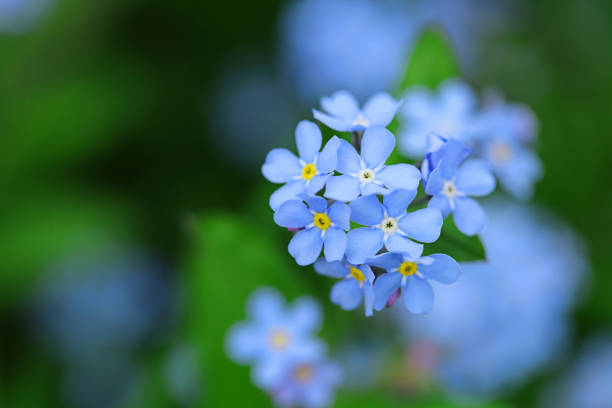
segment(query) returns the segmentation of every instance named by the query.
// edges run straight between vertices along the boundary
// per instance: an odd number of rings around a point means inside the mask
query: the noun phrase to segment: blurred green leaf
[[[435,243],[425,245],[425,254],[439,253],[443,253],[452,257],[459,262],[469,262],[473,261],[486,260],[486,252],[481,240],[478,236],[469,237],[460,232],[455,225],[452,215],[445,219],[440,237]]]

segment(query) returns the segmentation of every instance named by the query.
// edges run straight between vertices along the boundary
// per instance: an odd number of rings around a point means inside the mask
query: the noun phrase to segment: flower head
[[[332,287],[330,296],[333,303],[337,304],[346,310],[352,310],[358,307],[364,298],[365,315],[371,317],[374,299],[373,285],[375,276],[369,265],[365,264],[361,265],[354,265],[349,263],[345,260],[341,261],[328,262],[321,257],[314,265],[315,271],[319,273],[330,277],[342,279]]]
[[[346,249],[347,241],[346,232],[350,227],[349,217],[350,213],[349,207],[345,203],[335,202],[329,206],[326,200],[317,196],[302,195],[300,200],[290,200],[283,203],[274,215],[275,222],[282,227],[297,229],[302,229],[292,239],[289,244],[289,252],[299,265],[308,265],[315,262],[324,246],[325,259],[329,261],[338,261],[342,259]],[[304,205],[304,200],[308,205]]]
[[[286,149],[274,149],[268,153],[266,160],[262,168],[263,175],[270,181],[276,183],[287,183],[274,192],[270,198],[270,205],[273,210],[277,210],[286,200],[297,199],[299,195],[304,193],[315,194],[323,188],[325,183],[336,168],[337,162],[337,150],[341,141],[336,136],[332,137],[321,151],[322,137],[320,130],[315,123],[301,120],[296,129],[295,135],[299,158]]]
[[[381,126],[375,126],[367,129],[364,133],[361,145],[361,154],[358,154],[354,147],[347,142],[342,140],[338,149],[338,161],[337,170],[343,175],[331,177],[328,181],[324,195],[329,198],[341,201],[350,201],[361,195],[376,194],[387,194],[396,189],[416,189],[420,179],[420,173],[414,166],[403,163],[392,165],[385,165],[385,162],[395,147],[395,138],[391,132]]]
[[[346,253],[348,261],[354,264],[362,264],[368,258],[375,255],[383,246],[390,252],[406,253],[413,257],[421,256],[423,245],[412,241],[410,238],[423,242],[433,242],[439,238],[443,221],[439,210],[427,208],[407,213],[407,208],[416,195],[416,190],[407,190],[399,189],[385,196],[382,205],[376,195],[364,196],[352,201],[349,205],[351,212],[350,216],[352,221],[368,227],[354,229],[349,232]]]
[[[328,97],[321,98],[321,104],[323,108],[328,114],[313,109],[314,117],[319,120],[332,129],[339,131],[362,131],[372,126],[380,126],[384,127],[388,126],[391,122],[402,102],[395,101],[388,93],[378,93],[371,97],[361,110],[357,101],[353,95],[346,91],[339,91]]]

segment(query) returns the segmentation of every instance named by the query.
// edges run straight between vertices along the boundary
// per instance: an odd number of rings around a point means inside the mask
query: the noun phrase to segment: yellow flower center
[[[296,379],[300,382],[308,382],[313,376],[313,368],[311,365],[307,364],[303,364],[296,366],[293,371],[293,374]]]
[[[400,272],[403,276],[410,276],[416,273],[417,271],[417,263],[413,262],[404,261],[400,266],[399,270]]]
[[[350,273],[352,277],[356,280],[360,282],[364,282],[365,281],[365,277],[361,270],[355,267],[351,267]]]
[[[307,164],[303,167],[302,174],[302,178],[306,180],[310,180],[311,179],[316,175],[317,171],[316,166],[313,164]]]
[[[325,230],[331,226],[331,222],[327,214],[323,213],[316,213],[314,216],[314,223],[319,229],[324,230]]]
[[[269,342],[272,347],[276,349],[281,349],[285,348],[288,344],[290,339],[289,338],[289,334],[284,331],[280,330],[275,330],[270,334],[269,338]]]

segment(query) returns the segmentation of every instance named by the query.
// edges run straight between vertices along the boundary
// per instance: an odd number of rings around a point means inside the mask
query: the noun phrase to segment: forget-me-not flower
[[[407,208],[416,195],[416,190],[409,190],[399,189],[385,196],[382,205],[376,195],[370,195],[358,198],[349,204],[351,221],[368,227],[354,229],[349,232],[346,252],[347,260],[353,264],[361,264],[374,255],[384,246],[388,251],[406,253],[413,257],[421,256],[423,245],[412,241],[410,238],[423,242],[431,243],[438,239],[443,222],[443,218],[437,209],[427,208],[407,213]]]
[[[464,83],[455,79],[445,81],[439,87],[436,94],[425,88],[416,87],[408,91],[404,98],[404,103],[400,113],[402,126],[400,130],[400,149],[409,156],[422,157],[427,151],[427,135],[433,132],[448,138],[454,138],[465,141],[469,140],[476,112],[477,100],[472,90]]]
[[[385,165],[386,160],[392,152],[395,146],[395,138],[391,132],[384,128],[379,126],[368,128],[364,133],[361,145],[361,155],[357,153],[354,147],[346,141],[342,140],[338,149],[338,157],[337,170],[343,175],[331,177],[328,181],[325,192],[325,197],[341,201],[350,201],[361,195],[378,194],[387,194],[396,189],[416,189],[421,176],[417,168],[405,163],[390,165]]]
[[[412,257],[406,254],[390,253],[385,253],[368,260],[372,265],[386,269],[388,273],[378,276],[374,284],[375,300],[374,306],[376,310],[382,310],[391,296],[401,287],[401,294],[404,305],[410,312],[418,314],[430,312],[433,308],[434,302],[434,295],[433,290],[428,280],[433,280],[445,284],[450,284],[455,282],[461,274],[461,269],[458,263],[448,255],[442,254],[435,254],[423,257]]]
[[[391,122],[402,102],[395,101],[388,93],[378,93],[371,97],[361,110],[355,97],[347,91],[339,91],[328,97],[321,98],[321,104],[323,108],[328,114],[313,109],[313,113],[314,117],[332,129],[339,131],[362,131],[373,126],[380,126],[384,127],[388,126]]]
[[[369,265],[365,264],[359,265],[353,265],[345,261],[340,261],[328,262],[322,258],[315,262],[314,267],[315,271],[326,276],[342,279],[332,287],[330,297],[333,303],[337,304],[345,310],[352,310],[358,307],[361,303],[363,298],[366,316],[371,316],[373,313],[373,306],[374,298],[373,285],[375,276]]]
[[[295,135],[299,158],[286,149],[274,149],[268,153],[266,160],[262,168],[263,175],[270,181],[276,183],[287,183],[274,192],[270,198],[270,205],[273,210],[277,210],[286,200],[297,199],[299,195],[304,193],[315,194],[324,187],[325,183],[336,168],[337,160],[337,150],[341,141],[336,136],[332,137],[321,151],[322,139],[321,131],[315,123],[307,121],[301,121],[296,128]]]
[[[445,150],[439,164],[430,174],[425,189],[426,193],[433,196],[428,204],[428,208],[437,208],[445,218],[452,212],[454,216],[455,225],[463,233],[470,236],[482,232],[486,225],[486,215],[481,206],[469,196],[483,196],[492,192],[495,188],[495,179],[489,170],[487,164],[481,160],[471,160],[461,163],[464,157],[461,148],[451,148],[461,142],[449,140],[449,149]]]
[[[308,298],[301,298],[294,301],[291,307],[287,306],[282,296],[275,290],[268,288],[256,290],[249,298],[247,309],[249,320],[235,324],[228,333],[226,340],[226,350],[231,359],[242,364],[254,364],[252,375],[254,383],[264,389],[268,389],[276,384],[276,373],[292,360],[294,356],[305,353],[311,356],[323,355],[325,351],[325,345],[319,340],[314,337],[314,333],[319,329],[321,321],[321,313],[320,306],[314,301]]]
[[[282,227],[297,229],[304,228],[293,237],[288,246],[289,252],[300,266],[313,264],[317,260],[323,246],[325,259],[329,261],[340,261],[344,256],[347,244],[347,237],[345,231],[350,230],[350,209],[346,204],[338,202],[333,203],[328,207],[327,201],[321,197],[302,195],[300,200],[290,200],[283,203],[274,215],[275,222]],[[303,203],[302,199],[307,203],[308,207]]]
[[[463,143],[452,139],[448,139],[436,133],[432,133],[427,136],[428,149],[424,159],[421,164],[421,173],[424,185],[426,185],[429,175],[439,164],[442,158],[446,156],[453,156],[460,164],[471,155],[472,149]]]

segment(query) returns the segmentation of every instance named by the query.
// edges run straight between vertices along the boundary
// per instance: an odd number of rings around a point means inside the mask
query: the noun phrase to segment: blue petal
[[[313,216],[307,208],[301,201],[295,200],[289,200],[282,204],[278,210],[274,214],[274,221],[280,226],[287,228],[301,228],[313,222]]]
[[[462,165],[459,169],[455,185],[459,191],[466,193],[473,196],[481,196],[489,194],[495,189],[495,179],[485,162],[481,160],[470,160]]]
[[[374,289],[374,288],[372,284],[366,284],[363,288],[365,315],[369,317],[373,315],[373,307],[375,298]]]
[[[358,228],[350,231],[347,236],[348,239],[347,244],[346,255],[349,262],[357,265],[361,264],[368,258],[372,257],[382,247],[384,234],[380,229],[366,228]]]
[[[313,195],[320,191],[324,186],[327,181],[331,176],[328,174],[324,174],[326,175],[318,175],[312,178],[309,182],[305,183],[306,187],[306,191],[309,195]]]
[[[352,122],[349,122],[343,119],[334,117],[314,109],[312,110],[314,118],[320,121],[324,124],[330,128],[340,132],[349,131],[352,129]]]
[[[346,265],[340,261],[328,262],[324,258],[320,258],[314,263],[314,268],[316,272],[322,275],[331,277],[336,278],[344,278],[350,272]]]
[[[350,228],[350,214],[351,212],[349,208],[346,204],[340,202],[336,202],[330,206],[328,213],[330,220],[338,227],[348,231]]]
[[[250,324],[243,323],[239,323],[232,326],[228,332],[225,346],[228,356],[234,361],[241,364],[247,364],[251,362],[257,357],[259,352],[261,349],[261,332],[255,328]]]
[[[317,159],[316,166],[317,170],[326,173],[334,171],[336,169],[338,157],[338,149],[341,144],[341,140],[337,136],[333,136],[326,144]]]
[[[369,265],[365,264],[364,264],[359,267],[360,271],[361,270],[365,277],[367,282],[368,283],[372,284],[373,283],[375,279],[375,275],[372,271]]]
[[[340,306],[345,310],[353,310],[360,305],[362,297],[362,292],[357,281],[354,279],[345,279],[335,284],[332,288],[330,296],[332,302]]]
[[[392,189],[402,189],[415,190],[418,186],[421,179],[421,175],[418,169],[414,166],[404,163],[385,166],[381,171],[376,174],[376,178],[384,183],[388,187]]]
[[[466,197],[457,197],[455,200],[455,208],[453,217],[456,226],[464,235],[472,236],[483,231],[486,226],[487,220],[486,214],[480,205],[473,199]]]
[[[438,90],[443,104],[443,109],[458,112],[468,112],[471,110],[476,108],[477,104],[477,99],[470,87],[462,81],[457,79],[449,79],[440,85]]]
[[[427,208],[431,208],[436,209],[441,213],[444,218],[448,216],[451,211],[450,202],[446,196],[442,194],[437,194],[429,200]]]
[[[367,183],[369,184],[364,184],[360,186],[361,190],[361,194],[365,196],[366,195],[379,194],[384,195],[389,193],[390,191],[383,186],[375,183]]]
[[[444,184],[444,181],[442,177],[442,169],[438,166],[430,173],[427,181],[425,185],[425,192],[429,195],[436,195],[442,192]]]
[[[310,208],[316,212],[321,213],[326,212],[327,208],[327,202],[323,197],[311,195],[303,194],[299,197],[306,202]]]
[[[320,231],[318,228],[310,228],[299,232],[293,237],[288,246],[289,253],[294,257],[298,265],[304,266],[314,263],[320,254],[323,243]]]
[[[249,297],[247,301],[247,307],[248,315],[258,322],[271,322],[280,319],[284,312],[285,306],[285,301],[280,293],[274,289],[265,287],[255,290]]]
[[[467,157],[471,151],[467,145],[455,139],[450,139],[442,149],[439,166],[441,169],[441,175],[444,180],[450,180],[455,177],[458,167]]]
[[[379,126],[372,126],[365,131],[362,140],[361,147],[362,157],[367,168],[374,169],[383,164],[392,152],[395,146],[395,136],[390,131],[383,127]]]
[[[435,254],[427,256],[433,259],[433,263],[428,265],[422,264],[418,265],[419,272],[421,272],[425,279],[431,279],[446,284],[450,284],[455,282],[461,274],[461,268],[455,260],[449,256],[444,254]]]
[[[269,204],[272,209],[276,211],[283,203],[289,200],[299,200],[299,195],[305,193],[305,181],[301,179],[292,181],[276,190],[270,197]]]
[[[319,329],[321,324],[322,316],[321,306],[314,299],[306,297],[301,297],[293,301],[290,313],[289,323],[296,333],[304,334],[307,335]]]
[[[268,355],[259,360],[252,368],[251,373],[252,380],[254,384],[263,389],[268,389],[276,385],[278,382],[282,380],[285,374],[286,370],[284,359],[280,358],[273,358],[276,356]]]
[[[332,115],[343,119],[347,121],[352,122],[357,117],[360,112],[358,102],[354,96],[347,91],[337,91],[329,97],[321,97],[321,107]]]
[[[305,162],[310,163],[314,162],[315,156],[320,150],[322,142],[322,136],[320,130],[316,124],[310,121],[302,120],[296,128],[295,134],[297,147],[300,158],[304,160]]]
[[[405,307],[411,312],[416,314],[427,313],[433,309],[434,301],[434,296],[432,286],[425,280],[411,275],[407,280],[407,284],[404,286],[402,296]]]
[[[297,157],[287,149],[273,149],[268,154],[262,168],[262,172],[265,178],[274,183],[285,183],[293,179],[293,177],[300,175],[302,170]]]
[[[379,125],[385,127],[390,124],[397,111],[403,102],[397,101],[390,95],[386,93],[379,93],[372,96],[364,106],[363,111],[364,115],[369,122],[371,126]]]
[[[393,273],[388,273],[378,276],[374,284],[374,309],[378,311],[382,310],[393,293],[400,287],[402,276],[398,271]]]
[[[370,195],[366,196],[360,197],[349,203],[350,211],[350,219],[359,224],[367,226],[373,226],[380,223],[384,216],[384,210],[376,195]]]
[[[337,170],[341,173],[345,174],[358,173],[361,169],[361,159],[359,155],[353,146],[344,140],[341,140],[340,148],[339,146],[338,151],[338,157]]]
[[[406,210],[416,195],[416,190],[398,189],[389,194],[384,197],[383,202],[388,211],[388,215],[392,217],[398,217],[406,212]]]
[[[441,214],[438,210],[430,208],[423,209],[408,213],[400,219],[399,224],[400,229],[411,238],[415,239],[419,241],[428,243],[436,241],[440,235],[443,219]]]
[[[326,230],[324,238],[324,253],[326,261],[339,261],[343,259],[346,250],[347,242],[347,238],[346,234],[341,228],[331,227]]]
[[[542,166],[540,160],[534,153],[527,149],[521,149],[515,153],[516,157],[511,160],[502,168],[498,169],[498,174],[500,181],[508,192],[517,198],[525,200],[531,198],[533,191],[533,184],[542,177]]]
[[[367,262],[368,264],[390,271],[399,267],[403,261],[403,259],[401,255],[397,253],[388,252],[373,257],[368,259]]]
[[[396,233],[390,236],[384,246],[391,252],[396,252],[400,253],[407,254],[411,257],[415,258],[419,257],[422,253],[423,249],[423,245],[415,242],[411,240]]]
[[[342,175],[340,176],[333,176],[327,181],[326,188],[324,195],[325,197],[336,200],[345,202],[350,201],[358,197],[361,191],[360,187],[360,183],[358,179],[347,175]]]

